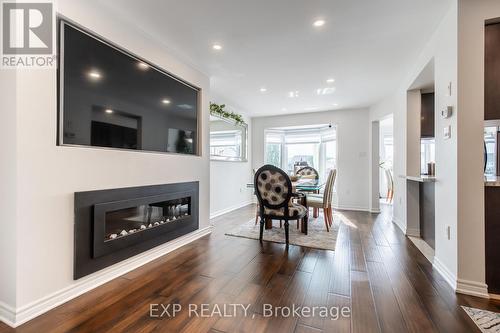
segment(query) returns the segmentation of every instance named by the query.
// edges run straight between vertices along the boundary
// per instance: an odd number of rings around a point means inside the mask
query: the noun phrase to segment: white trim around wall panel
[[[197,230],[189,234],[164,244],[156,247],[151,250],[135,256],[96,273],[87,278],[77,281],[72,285],[68,287],[17,309],[10,309],[4,305],[0,304],[0,320],[13,327],[16,327],[50,310],[103,284],[150,262],[181,247],[209,234],[213,231],[214,226],[210,226]]]

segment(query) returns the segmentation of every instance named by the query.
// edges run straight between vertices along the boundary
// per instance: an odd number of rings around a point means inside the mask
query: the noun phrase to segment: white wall
[[[244,116],[244,118],[248,125],[248,145],[247,150],[249,159],[245,162],[234,162],[210,160],[210,216],[215,217],[249,204],[253,202],[253,194],[252,190],[247,188],[246,184],[252,181],[252,168],[251,164],[252,148],[252,127],[250,119]],[[237,112],[239,110],[231,110]],[[217,102],[221,101],[218,98]]]
[[[484,20],[500,16],[500,2],[493,0],[460,0],[454,2],[450,10],[418,59],[414,68],[396,92],[371,108],[371,117],[376,119],[382,115],[394,111],[395,117],[395,166],[396,174],[401,174],[409,167],[404,165],[407,151],[403,149],[407,135],[405,99],[406,90],[426,64],[434,58],[435,64],[436,116],[436,238],[435,266],[457,291],[486,297],[484,245],[484,197],[482,144],[483,146],[484,94]],[[402,228],[406,229],[405,211],[406,207],[405,188],[405,180],[396,179],[396,197],[394,209],[394,219]],[[438,113],[448,105],[454,106],[454,115],[448,119],[442,119]],[[451,125],[452,138],[448,140],[443,139],[443,127]],[[451,240],[447,238],[446,229],[449,225],[451,229]],[[451,96],[449,95],[448,86],[451,81]]]
[[[479,293],[484,291],[485,270],[484,215],[483,144],[484,110],[484,32],[485,20],[496,18],[500,17],[500,2],[496,0],[459,0],[458,17],[458,92],[459,96],[458,125],[459,138],[458,143],[458,269],[458,290],[475,290]]]
[[[1,154],[0,167],[0,228],[3,232],[0,232],[0,318],[16,306],[17,249],[16,242],[17,193],[16,184],[17,179],[16,175],[17,163],[16,159],[17,155],[17,146],[16,133],[17,129],[16,104],[16,72],[11,70],[2,70],[0,77],[0,110],[1,114],[0,131]]]
[[[452,95],[448,96],[447,89],[449,82],[455,88],[457,84],[457,9],[456,2],[447,14],[434,34],[415,61],[415,66],[410,69],[407,76],[395,92],[370,109],[371,119],[378,119],[390,113],[394,113],[394,168],[395,180],[394,213],[394,221],[406,232],[406,180],[400,177],[406,175],[407,170],[419,170],[419,165],[407,165],[407,116],[407,91],[426,65],[434,59],[435,64],[436,126],[436,209],[435,213],[436,227],[436,249],[435,253],[436,265],[447,278],[451,285],[456,283],[457,269],[457,138],[457,118],[456,114],[449,119],[442,119],[439,115],[439,111],[447,105],[457,106],[457,92],[452,90]],[[442,130],[447,124],[452,126],[452,137],[449,141],[443,139]],[[451,241],[446,238],[445,229],[448,224],[451,228]],[[415,164],[417,160],[410,158]]]
[[[267,128],[303,125],[326,124],[330,123],[337,126],[337,137],[338,171],[336,183],[337,194],[333,201],[340,209],[350,209],[369,210],[369,140],[370,126],[368,109],[352,109],[348,110],[341,110],[287,115],[283,116],[261,117],[252,118],[253,151],[252,165],[254,169],[263,165],[265,148],[264,132]]]
[[[17,252],[17,281],[15,301],[10,294],[4,299],[20,313],[30,307],[86,281],[103,272],[96,273],[73,282],[73,192],[80,191],[191,181],[200,181],[200,229],[209,226],[209,192],[208,121],[208,104],[209,80],[206,76],[176,59],[141,32],[130,22],[122,22],[119,17],[100,7],[98,2],[62,0],[58,2],[58,11],[63,15],[197,86],[202,87],[201,111],[201,136],[203,141],[201,157],[56,146],[57,95],[55,70],[19,70],[17,84],[17,132],[8,131],[8,142],[17,142],[17,160],[8,161],[8,172],[17,169],[17,202],[9,209],[18,210],[17,219],[8,221],[17,227],[17,232],[8,236],[17,238],[17,246],[11,253]],[[3,124],[14,127],[13,121]]]
[[[394,188],[393,207],[393,220],[405,230],[406,224],[402,225],[405,221],[406,209],[405,211],[406,201],[406,183],[400,176],[405,174],[406,166],[406,88],[399,88],[393,94],[387,97],[377,104],[370,108],[370,121],[380,120],[393,113],[394,123],[393,133],[394,143],[394,157],[393,166]]]

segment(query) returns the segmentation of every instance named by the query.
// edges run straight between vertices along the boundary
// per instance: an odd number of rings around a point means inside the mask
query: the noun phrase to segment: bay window
[[[282,144],[283,140],[281,132],[270,131],[266,136],[265,158],[266,164],[270,164],[280,168],[282,167]]]
[[[295,174],[295,165],[307,165],[312,167],[319,171],[321,179],[325,180],[330,170],[336,168],[337,160],[336,129],[328,125],[314,125],[316,126],[293,127],[273,128],[265,130],[265,163],[274,165],[281,168],[290,174]]]

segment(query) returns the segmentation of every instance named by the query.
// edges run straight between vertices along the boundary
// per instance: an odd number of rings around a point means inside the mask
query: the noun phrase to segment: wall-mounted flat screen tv
[[[64,145],[85,146],[173,153],[198,154],[198,114],[199,89],[114,45],[64,20],[59,21],[59,126],[58,143]]]

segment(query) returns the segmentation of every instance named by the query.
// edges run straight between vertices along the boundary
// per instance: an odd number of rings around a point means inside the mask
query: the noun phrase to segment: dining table
[[[299,192],[318,193],[323,187],[326,183],[319,179],[305,178],[300,178],[292,181],[292,192]],[[307,235],[308,213],[303,219],[301,226],[301,232]],[[308,209],[307,201],[305,196],[300,198],[300,203]],[[270,219],[266,219],[265,228],[268,229],[272,229],[272,222]],[[247,188],[251,188],[254,189],[254,182],[250,183],[247,183]]]
[[[325,184],[324,182],[318,179],[304,178],[300,178],[292,182],[292,189],[295,193],[297,191],[306,192],[318,192],[322,189]],[[247,188],[254,188],[254,184],[252,181],[251,183],[247,183]]]

